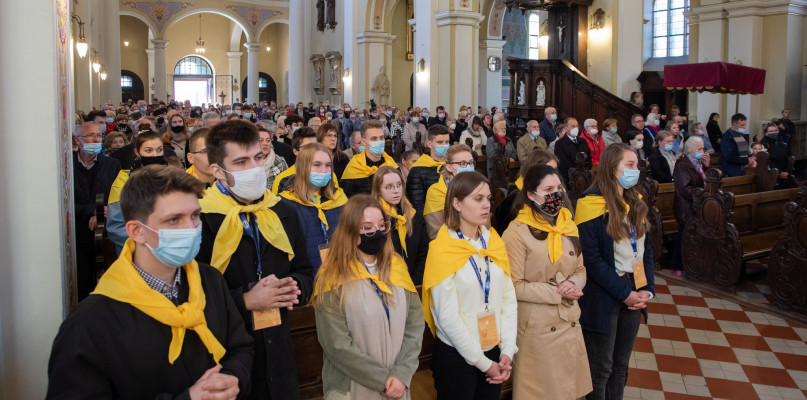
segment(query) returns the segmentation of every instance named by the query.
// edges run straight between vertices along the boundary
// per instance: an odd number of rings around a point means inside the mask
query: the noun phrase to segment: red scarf
[[[506,145],[506,135],[504,136],[500,136],[496,133],[494,133],[494,135],[502,144]]]

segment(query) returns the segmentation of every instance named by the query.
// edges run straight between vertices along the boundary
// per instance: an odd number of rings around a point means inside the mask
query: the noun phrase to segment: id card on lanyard
[[[634,254],[634,263],[632,267],[634,278],[635,289],[638,290],[638,289],[647,285],[647,280],[643,263],[643,254],[638,254],[638,248],[636,232],[634,226],[630,223],[630,241]]]
[[[329,236],[326,228],[324,223],[320,220],[320,226],[326,243],[319,244],[318,247],[321,259],[321,264],[323,264],[329,252]],[[316,198],[312,199],[314,203],[318,202]],[[321,266],[316,266],[317,268]]]
[[[489,308],[489,304],[490,282],[491,278],[489,258],[486,255],[485,260],[487,268],[485,281],[483,282],[479,268],[472,255],[469,260],[475,272],[484,295],[485,310],[477,314],[478,332],[479,333],[480,345],[483,348],[493,347],[499,343],[498,330],[497,330],[495,314]],[[483,250],[487,248],[484,237],[480,234],[480,239]],[[460,230],[456,230],[457,234],[460,239],[465,239]]]

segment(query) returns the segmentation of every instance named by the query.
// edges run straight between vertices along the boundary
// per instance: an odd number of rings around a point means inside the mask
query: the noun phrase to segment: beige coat
[[[530,232],[530,227],[519,221],[513,221],[502,235],[507,251],[518,304],[518,321],[517,344],[519,351],[514,360],[513,375],[513,400],[551,399],[556,400],[577,399],[590,392],[592,387],[587,355],[579,319],[581,311],[576,301],[563,300],[557,292],[557,284],[566,279],[572,280],[581,290],[586,282],[586,274],[582,254],[575,252],[573,242],[567,237],[562,237],[563,254],[554,264],[550,263],[547,240],[537,240]]]

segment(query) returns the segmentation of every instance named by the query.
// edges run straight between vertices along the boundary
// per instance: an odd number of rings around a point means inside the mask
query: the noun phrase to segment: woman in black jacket
[[[673,135],[667,131],[660,131],[656,138],[656,146],[653,152],[648,159],[650,164],[650,175],[660,183],[668,183],[673,182],[673,178],[672,174],[677,158],[676,154],[672,151],[673,145]]]
[[[711,113],[709,120],[706,126],[709,139],[715,152],[719,154],[720,150],[720,140],[723,134],[723,132],[719,126],[718,121],[720,117],[718,113]]]
[[[372,196],[381,204],[385,211],[391,218],[391,229],[390,234],[394,249],[406,262],[411,277],[415,285],[422,284],[423,274],[428,251],[428,238],[425,221],[422,215],[416,213],[408,199],[404,196],[405,190],[405,183],[400,171],[390,166],[381,166],[374,176],[372,187]]]

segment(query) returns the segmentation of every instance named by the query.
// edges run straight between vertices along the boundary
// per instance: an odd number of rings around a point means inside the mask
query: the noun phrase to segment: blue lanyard
[[[634,254],[638,253],[637,244],[636,232],[634,227],[631,222],[630,227],[630,236],[629,234],[630,243],[633,249]]]
[[[385,311],[388,322],[388,324],[390,323],[390,319],[389,310],[388,306],[383,296],[382,292],[376,283],[372,280],[370,280],[370,284],[372,285],[380,299]],[[370,272],[367,266],[362,263],[362,264],[369,274]]]
[[[486,255],[485,261],[488,268],[486,272],[486,279],[484,284],[483,284],[480,272],[477,264],[472,255],[469,260],[475,272],[481,287],[482,287],[484,294],[484,299],[486,310],[488,305],[489,301],[488,301],[490,289],[490,272],[489,259]],[[480,238],[481,244],[483,249],[486,249],[486,243],[482,234],[480,232]],[[456,230],[457,234],[460,239],[465,239],[463,235],[460,230]]]
[[[256,248],[257,270],[257,278],[259,281],[262,277],[262,270],[259,232],[257,229],[257,221],[255,217],[255,228],[254,230],[249,221],[249,214],[240,213],[239,216],[243,226],[244,234],[253,239]],[[216,184],[219,190],[224,194],[230,196],[229,191],[222,185],[220,181],[217,181]]]
[[[326,224],[321,221],[320,222],[320,226],[326,243],[329,243],[329,236],[325,225]],[[317,204],[316,197],[315,197],[311,199],[314,204]]]

